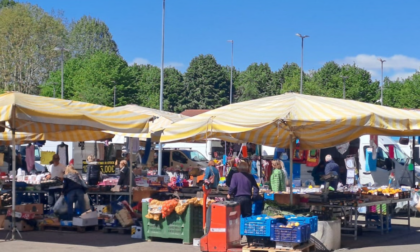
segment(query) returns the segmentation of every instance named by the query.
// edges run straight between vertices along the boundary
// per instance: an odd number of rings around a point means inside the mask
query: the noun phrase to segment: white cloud
[[[409,57],[402,55],[395,55],[391,57],[385,57],[373,55],[360,54],[353,57],[347,57],[341,60],[337,60],[338,63],[345,64],[351,64],[355,63],[359,67],[367,69],[381,69],[381,64],[379,58],[387,61],[384,64],[384,70],[387,69],[399,70],[406,69],[419,69],[420,65],[420,60],[415,58]]]
[[[389,78],[394,81],[398,79],[406,79],[414,74],[416,72],[399,72],[389,77]]]
[[[146,59],[142,58],[135,58],[133,61],[128,63],[130,66],[135,64],[140,65],[146,65],[151,63]]]
[[[138,57],[139,58],[136,58],[132,61],[128,63],[130,66],[135,64],[140,65],[147,65],[149,64],[154,65],[160,68],[161,64],[154,64],[152,63],[148,60],[147,59]],[[165,68],[172,67],[173,67],[179,70],[183,68],[184,66],[184,64],[180,62],[169,62],[164,64]]]
[[[169,67],[173,67],[177,69],[183,68],[184,66],[184,64],[179,62],[168,62],[170,63],[166,63],[164,64],[165,68]]]
[[[415,71],[420,69],[420,59],[410,57],[403,55],[394,55],[390,57],[386,57],[374,55],[360,54],[359,55],[346,57],[335,61],[339,64],[355,64],[359,67],[366,69],[371,75],[373,79],[381,79],[381,63],[378,59],[380,58],[386,61],[383,64],[384,73],[384,77],[387,76],[392,80],[406,78],[412,75]]]

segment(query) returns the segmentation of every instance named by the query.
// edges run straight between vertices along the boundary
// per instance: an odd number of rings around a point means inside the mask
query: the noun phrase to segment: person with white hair
[[[329,153],[325,158],[326,163],[325,168],[325,175],[332,174],[330,173],[335,173],[337,176],[339,173],[339,167],[337,163],[336,164]],[[333,187],[336,191],[338,184],[338,179],[334,181],[332,181],[330,182],[330,186]]]

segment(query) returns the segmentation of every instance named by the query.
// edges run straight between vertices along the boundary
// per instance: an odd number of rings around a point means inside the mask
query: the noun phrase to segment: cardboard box
[[[6,216],[7,215],[0,215],[0,228],[4,228],[4,223]]]
[[[24,212],[33,213],[37,215],[43,215],[44,213],[44,205],[42,204],[28,204],[24,205],[16,205],[16,212]]]
[[[98,212],[94,211],[90,211],[83,214],[79,217],[77,217],[73,218],[73,226],[97,226],[98,224]]]
[[[28,231],[33,231],[34,229],[34,227],[29,225],[23,220],[22,220],[15,223],[17,230],[21,232]],[[12,228],[12,223],[8,220],[6,219],[4,222],[4,229],[7,230],[11,230]]]
[[[158,192],[159,191],[153,190],[133,190],[133,202],[140,202],[145,198],[151,198],[152,195]]]
[[[141,226],[132,226],[131,229],[131,238],[138,239],[143,239],[143,231]]]

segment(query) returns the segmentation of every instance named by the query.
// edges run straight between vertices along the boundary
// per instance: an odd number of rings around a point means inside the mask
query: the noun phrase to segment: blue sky
[[[165,47],[165,65],[172,65],[182,71],[186,70],[191,59],[200,54],[213,54],[221,65],[230,65],[231,46],[226,40],[234,39],[234,65],[241,70],[245,70],[250,63],[269,63],[273,71],[279,69],[287,62],[297,62],[300,66],[301,48],[301,40],[294,34],[299,33],[311,36],[305,40],[304,71],[319,69],[325,62],[334,60],[339,63],[355,63],[371,72],[373,79],[380,79],[380,63],[378,57],[385,59],[384,68],[385,75],[393,79],[410,75],[420,67],[419,35],[420,17],[417,12],[420,8],[420,1],[412,0],[397,1],[385,0],[356,0],[348,1],[326,0],[321,1],[305,0],[274,1],[264,0],[259,1],[241,0],[166,0]],[[48,12],[52,10],[62,10],[69,21],[88,15],[101,19],[108,25],[122,56],[127,62],[148,63],[160,66],[161,48],[162,0],[126,0],[122,1],[100,0],[79,1],[33,0],[29,3],[38,5]]]

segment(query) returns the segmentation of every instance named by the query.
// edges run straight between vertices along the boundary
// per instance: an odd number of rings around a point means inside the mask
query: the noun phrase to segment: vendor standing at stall
[[[227,197],[229,200],[234,195],[234,200],[240,204],[242,217],[247,217],[252,216],[252,196],[256,197],[259,193],[259,189],[254,176],[248,173],[248,166],[245,162],[241,162],[238,166],[239,172],[233,174],[230,188]]]
[[[46,177],[53,180],[57,179],[62,181],[65,173],[66,167],[64,164],[60,163],[60,158],[58,154],[54,154],[53,157],[52,163],[48,168],[49,175]],[[56,201],[57,197],[61,194],[63,186],[53,186],[49,188],[48,195],[48,203],[50,206],[54,206]]]
[[[98,163],[97,161],[96,163],[96,157],[93,155],[89,155],[87,158],[87,164],[88,162],[87,171],[87,179],[88,185],[97,185],[100,180],[101,176],[101,169]]]
[[[120,176],[118,181],[118,185],[122,187],[125,186],[129,186],[130,184],[130,172],[132,172],[130,168],[129,168],[126,160],[122,160],[119,165],[120,169]],[[133,186],[137,185],[135,184],[134,173],[132,176],[132,184]]]

